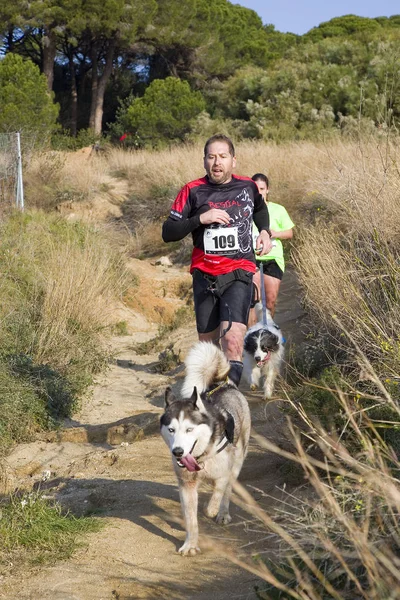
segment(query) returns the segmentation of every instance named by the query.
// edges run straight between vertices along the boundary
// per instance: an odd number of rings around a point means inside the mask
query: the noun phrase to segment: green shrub
[[[48,365],[35,365],[30,357],[23,355],[5,357],[13,376],[28,384],[46,409],[49,421],[58,420],[72,415],[77,406],[77,399],[76,395],[80,388],[75,389],[72,383]]]
[[[29,440],[39,429],[47,427],[48,423],[48,414],[46,410],[46,402],[36,393],[34,388],[29,381],[25,381],[12,373],[12,371],[5,363],[0,361],[0,455],[15,442],[21,442]]]
[[[6,132],[13,131],[26,131],[31,134],[35,134],[38,142],[46,140],[57,127],[56,122],[59,110],[59,106],[53,102],[54,95],[48,91],[46,78],[35,64],[29,60],[25,60],[17,54],[9,53],[0,62],[0,131]]]
[[[136,140],[136,145],[143,146],[147,145],[156,146],[171,142],[184,141],[186,136],[191,130],[194,118],[205,109],[205,101],[199,92],[192,91],[188,83],[177,78],[168,77],[163,80],[155,80],[147,87],[143,97],[136,98],[128,105],[121,106],[117,116],[116,131],[125,133],[129,132]]]
[[[112,329],[113,334],[117,336],[124,336],[129,335],[129,331],[127,321],[126,323],[125,319],[114,324],[114,325]]]
[[[51,143],[53,150],[68,150],[75,151],[85,147],[91,146],[96,143],[106,143],[106,137],[95,133],[93,129],[80,129],[75,137],[70,135],[68,131],[64,130],[61,132],[57,132],[52,136]]]
[[[76,517],[69,513],[63,514],[59,505],[51,503],[43,498],[40,491],[28,493],[21,495],[14,495],[0,506],[0,535],[2,542],[0,552],[0,564],[9,564],[10,560],[31,564],[54,563],[55,561],[68,558],[80,544],[82,534],[98,531],[101,527],[101,523],[91,517]]]

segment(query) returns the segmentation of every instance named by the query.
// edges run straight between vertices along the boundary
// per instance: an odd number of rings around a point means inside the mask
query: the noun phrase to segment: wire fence
[[[24,206],[23,176],[22,171],[21,137],[19,133],[2,133],[0,136],[0,208],[2,212],[10,208],[17,208],[23,210]]]

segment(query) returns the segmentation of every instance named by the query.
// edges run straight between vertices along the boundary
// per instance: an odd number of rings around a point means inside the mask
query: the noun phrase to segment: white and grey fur
[[[267,308],[267,326],[263,325],[262,318],[262,303],[258,302],[255,307],[258,322],[248,330],[244,339],[243,368],[243,375],[253,391],[260,387],[260,381],[263,377],[263,391],[264,399],[272,398],[276,378],[281,370],[284,354],[284,348],[281,330],[277,327],[272,318],[269,310]]]
[[[180,498],[186,532],[186,539],[179,551],[182,555],[194,555],[199,552],[198,537],[198,486],[205,478],[213,482],[213,492],[205,510],[206,517],[216,518],[217,523],[226,524],[230,522],[229,506],[232,483],[237,479],[246,454],[249,440],[251,423],[249,407],[245,398],[233,383],[226,379],[231,366],[220,349],[210,342],[198,342],[189,353],[186,362],[186,374],[181,393],[183,399],[177,399],[168,386],[165,395],[165,410],[160,420],[161,434],[171,452],[173,465],[178,481]]]

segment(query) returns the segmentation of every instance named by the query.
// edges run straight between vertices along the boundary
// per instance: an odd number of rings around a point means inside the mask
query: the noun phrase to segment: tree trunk
[[[93,42],[91,53],[92,72],[91,95],[91,103],[89,121],[89,129],[95,129],[95,119],[97,99],[98,89],[98,83],[99,79],[98,72],[98,57],[97,44]]]
[[[5,36],[7,41],[6,44],[7,51],[11,53],[14,51],[14,27],[12,26],[10,26],[7,32],[7,35]]]
[[[44,29],[44,35],[42,40],[43,56],[43,72],[47,78],[48,90],[51,91],[53,87],[54,73],[54,65],[56,53],[56,36],[55,32],[51,29]]]
[[[69,54],[69,65],[71,80],[71,124],[70,128],[72,136],[76,137],[77,133],[78,104],[78,97],[75,65],[73,59],[73,51],[71,50]]]
[[[106,63],[103,73],[99,81],[98,86],[96,103],[95,114],[95,120],[94,127],[95,133],[100,135],[102,131],[102,123],[103,113],[104,97],[107,85],[111,75],[113,67],[113,63],[114,53],[116,43],[115,36],[111,41],[107,52]]]

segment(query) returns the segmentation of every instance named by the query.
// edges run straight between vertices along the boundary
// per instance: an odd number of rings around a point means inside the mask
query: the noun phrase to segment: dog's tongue
[[[201,470],[201,468],[196,459],[190,454],[189,454],[185,457],[180,458],[180,462],[187,468],[187,470],[192,472]]]
[[[261,366],[270,359],[271,355],[271,353],[269,350],[265,358],[261,361],[257,363],[258,368],[259,367]]]

